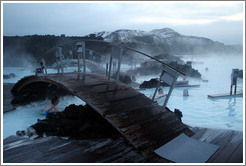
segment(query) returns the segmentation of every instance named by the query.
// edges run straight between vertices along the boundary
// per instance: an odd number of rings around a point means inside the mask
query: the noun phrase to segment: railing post
[[[108,75],[108,63],[106,63],[106,78]]]
[[[59,58],[60,58],[58,48],[57,46],[56,52],[56,56],[55,60],[56,58],[56,62],[58,73],[59,75],[60,72],[60,66],[58,62]]]
[[[83,52],[82,51],[83,59],[83,72],[86,73],[86,55],[85,46],[85,42],[82,42],[82,46]]]
[[[117,73],[117,77],[116,81],[119,81],[120,71],[120,69],[122,57],[123,48],[121,46],[120,49],[120,56],[118,62],[118,68]]]
[[[56,61],[58,72],[59,74],[60,72],[60,67],[61,69],[62,75],[64,73],[63,66],[63,60],[64,58],[62,54],[62,48],[61,47],[57,47],[56,54]]]
[[[232,69],[231,78],[231,84],[230,91],[230,95],[232,95],[233,84],[235,86],[234,90],[234,94],[236,94],[237,85],[237,81],[239,70],[240,69]]]
[[[76,44],[77,48],[77,52],[78,66],[78,73],[80,73],[80,56],[82,53],[82,47],[80,42],[77,42]]]
[[[85,42],[81,41],[83,42],[77,42],[76,44],[77,48],[78,60],[78,72],[80,72],[80,61],[82,55],[83,58],[83,72],[86,73],[86,66],[85,53],[86,55],[85,50]]]
[[[69,59],[73,59],[73,51],[71,49],[69,52]]]
[[[159,88],[161,84],[161,80],[159,80],[156,88],[153,96],[152,99],[154,101],[157,91]]]
[[[174,87],[174,85],[176,81],[176,79],[174,79],[171,85],[167,96],[164,102],[163,107],[164,108],[165,108],[169,99],[171,94]]]
[[[117,72],[116,81],[120,80],[119,79],[120,72],[121,60],[122,55],[123,51],[123,48],[121,47],[119,48],[118,46],[112,45],[111,50],[110,65],[109,71],[109,75],[110,75],[112,62],[112,58],[118,59],[118,68]]]
[[[112,60],[112,55],[110,58],[109,70],[108,75],[108,80],[110,80],[111,72]]]

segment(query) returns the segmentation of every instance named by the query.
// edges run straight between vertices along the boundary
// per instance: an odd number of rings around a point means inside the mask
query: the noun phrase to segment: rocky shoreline
[[[81,105],[76,105],[72,104],[67,107],[63,111],[54,113],[49,113],[46,118],[42,120],[38,119],[37,123],[31,126],[25,131],[17,131],[16,134],[20,136],[26,136],[31,137],[36,139],[37,138],[49,136],[53,136],[66,137],[70,139],[75,139],[82,140],[102,138],[109,138],[113,139],[122,137],[120,133],[109,123],[96,112],[88,105],[83,106]]]

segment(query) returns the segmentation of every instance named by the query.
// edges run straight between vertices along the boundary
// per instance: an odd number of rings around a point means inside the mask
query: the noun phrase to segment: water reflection
[[[236,98],[237,97],[231,97],[229,100],[228,105],[229,106],[225,109],[229,111],[228,114],[229,117],[235,117],[236,113],[235,112]]]

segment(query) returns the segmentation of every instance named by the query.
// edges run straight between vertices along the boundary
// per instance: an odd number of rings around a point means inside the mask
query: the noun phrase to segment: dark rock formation
[[[145,81],[141,84],[140,84],[139,88],[156,88],[158,84],[159,81],[158,78],[154,78],[152,79],[148,80],[150,81]],[[188,85],[188,81],[176,81],[175,85],[179,86],[182,85]],[[162,81],[160,85],[163,86],[169,86],[169,85],[163,82]]]
[[[141,66],[133,70],[129,70],[126,72],[130,75],[136,75],[138,72],[141,75],[154,75],[158,74],[162,72],[162,64],[157,62],[153,60],[149,61],[147,61],[141,64]],[[176,62],[170,62],[168,64],[177,70],[186,74],[186,76],[194,77],[197,78],[201,78],[201,74],[198,71],[198,70],[193,69],[190,65],[186,64],[180,64]]]
[[[83,139],[106,138],[117,138],[121,136],[118,131],[114,128],[104,119],[89,106],[87,105],[83,106],[81,105],[77,106],[73,104],[67,107],[66,107],[64,111],[60,112],[53,113],[49,113],[44,120],[40,120],[35,124],[30,127],[35,129],[36,133],[41,137],[45,134],[47,136],[55,136],[68,137],[72,139]],[[19,132],[20,134],[23,132]]]
[[[183,64],[179,64],[176,62],[171,62],[170,65],[176,69],[185,73],[187,77],[188,76],[197,78],[201,78],[201,75],[198,71],[198,70],[193,69],[190,65],[186,64],[182,65]]]
[[[54,97],[54,96],[58,96],[71,95],[65,90],[55,85],[43,82],[37,82],[28,85],[23,88],[22,89],[18,94],[15,94],[13,100],[12,98],[11,104],[16,105],[23,105],[31,103],[29,102],[41,101],[46,99],[46,98],[50,99]]]
[[[3,74],[3,79],[8,79],[17,77],[16,76],[16,74],[12,73],[8,74]]]
[[[145,81],[141,84],[140,84],[139,88],[156,88],[158,84],[158,78],[154,78],[148,81]]]

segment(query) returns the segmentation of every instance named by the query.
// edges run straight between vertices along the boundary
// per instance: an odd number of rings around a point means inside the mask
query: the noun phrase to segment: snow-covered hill
[[[155,52],[156,55],[161,53],[176,54],[201,54],[229,52],[233,50],[222,43],[203,37],[189,36],[182,35],[172,29],[168,28],[164,28],[162,29],[154,29],[149,32],[137,30],[120,29],[113,32],[107,32],[103,31],[96,34],[97,38],[99,36],[103,37],[105,41],[116,43],[121,43],[136,48],[140,48],[146,50],[150,53]]]

